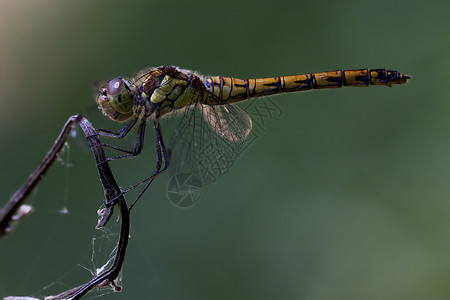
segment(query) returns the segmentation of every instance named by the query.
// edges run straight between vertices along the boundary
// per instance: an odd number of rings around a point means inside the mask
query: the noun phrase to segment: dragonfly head
[[[115,78],[109,82],[106,86],[100,89],[100,93],[97,97],[97,102],[100,108],[106,116],[110,117],[113,120],[121,122],[126,120],[130,118],[133,114],[133,106],[134,104],[133,95],[131,91],[126,84],[123,79],[119,78]]]

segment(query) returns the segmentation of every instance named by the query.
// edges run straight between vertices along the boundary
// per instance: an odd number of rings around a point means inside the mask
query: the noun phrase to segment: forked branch
[[[88,282],[80,286],[68,290],[58,295],[46,297],[46,299],[79,299],[88,293],[91,289],[109,286],[119,292],[121,288],[114,283],[120,272],[125,258],[125,254],[128,241],[130,220],[129,219],[129,211],[125,199],[121,196],[121,192],[107,163],[101,163],[106,161],[106,157],[101,143],[95,130],[90,122],[81,115],[75,115],[70,117],[64,126],[60,134],[40,165],[29,177],[23,186],[12,196],[10,200],[0,212],[0,237],[11,230],[9,225],[15,212],[22,204],[31,191],[38,183],[44,174],[50,167],[57,157],[68,137],[72,128],[76,125],[80,126],[85,134],[95,158],[106,201],[105,203],[112,202],[104,208],[100,213],[100,218],[96,228],[100,228],[106,225],[112,214],[115,203],[117,203],[120,211],[121,219],[121,229],[116,252],[113,263],[110,268],[98,275]],[[116,198],[118,198],[114,201],[109,201]]]

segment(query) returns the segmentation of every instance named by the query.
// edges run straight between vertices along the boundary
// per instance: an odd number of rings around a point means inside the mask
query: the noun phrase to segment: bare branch
[[[79,299],[93,288],[97,287],[112,286],[116,291],[120,291],[121,288],[116,285],[114,281],[118,276],[124,261],[126,249],[128,243],[129,229],[129,211],[123,195],[117,198],[122,221],[120,234],[116,254],[112,266],[107,270],[100,274],[84,285],[80,286],[53,297],[46,297],[50,300],[63,299]],[[80,123],[80,125],[84,132],[88,140],[96,161],[98,170],[103,187],[105,196],[107,203],[121,194],[121,192],[106,161],[106,157],[101,144],[94,129],[87,119],[83,118]],[[112,213],[112,208],[115,201],[114,201],[102,211],[105,216],[100,218],[97,228],[104,224],[99,223],[108,221]]]
[[[69,135],[71,130],[75,124],[78,124],[83,117],[80,115],[74,115],[69,118],[63,128],[60,134],[40,165],[32,172],[27,180],[21,188],[15,192],[9,201],[0,211],[0,238],[6,233],[10,232],[10,228],[9,224],[13,216],[19,207],[37,184],[39,183],[43,176],[53,163],[57,157],[57,155],[61,150]]]
[[[129,212],[126,202],[115,180],[107,162],[101,143],[95,130],[90,122],[81,115],[74,115],[69,118],[55,142],[45,157],[43,161],[31,175],[22,187],[12,196],[10,200],[0,212],[0,237],[8,232],[9,224],[13,216],[17,209],[53,163],[61,150],[69,135],[70,131],[74,125],[79,124],[85,134],[95,158],[107,205],[99,213],[100,217],[96,229],[105,226],[113,213],[113,208],[116,202],[119,208],[122,222],[121,229],[116,252],[113,263],[109,269],[98,275],[85,284],[79,286],[66,291],[58,295],[46,297],[46,299],[79,299],[88,293],[91,289],[109,286],[116,291],[120,291],[121,287],[117,286],[115,281],[119,274],[123,264],[128,243],[129,229],[130,225]]]

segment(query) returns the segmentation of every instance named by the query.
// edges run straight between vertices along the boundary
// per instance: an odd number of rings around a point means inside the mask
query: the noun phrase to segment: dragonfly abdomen
[[[361,69],[357,70],[342,70],[326,72],[312,73],[297,75],[244,80],[231,77],[217,76],[206,79],[206,88],[224,103],[233,103],[251,98],[282,93],[305,91],[315,89],[338,88],[345,86],[352,86],[359,87],[373,85],[380,85],[391,86],[394,84],[405,84],[410,77],[399,72],[383,69]]]

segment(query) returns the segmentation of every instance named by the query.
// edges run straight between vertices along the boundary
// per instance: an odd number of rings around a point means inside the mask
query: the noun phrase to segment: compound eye
[[[108,94],[113,96],[118,95],[121,93],[124,88],[124,84],[125,85],[123,80],[119,78],[117,78],[112,80],[111,80],[106,87],[106,90]]]

